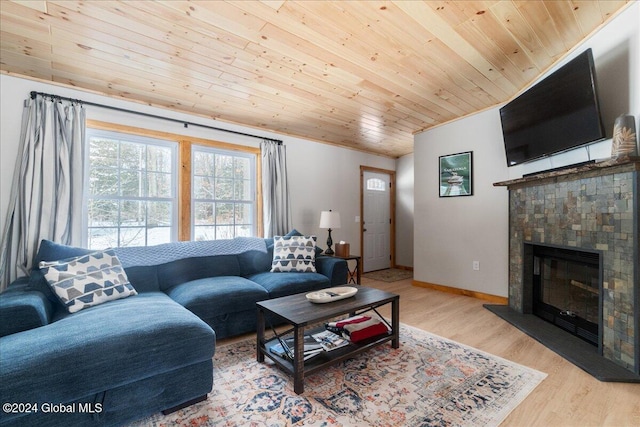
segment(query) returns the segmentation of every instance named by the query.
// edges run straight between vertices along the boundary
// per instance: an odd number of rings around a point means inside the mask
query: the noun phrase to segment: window
[[[85,246],[94,249],[103,249],[108,247],[153,245],[180,240],[203,240],[226,239],[242,236],[258,236],[262,235],[261,212],[262,206],[258,190],[260,183],[257,172],[260,148],[244,146],[175,134],[87,120],[87,163],[85,191]]]
[[[197,240],[205,240],[226,239],[242,236],[250,236],[255,235],[255,185],[254,181],[255,173],[255,156],[243,153],[238,153],[207,147],[192,145],[192,239]]]
[[[89,248],[101,249],[106,247],[141,246],[170,242],[177,239],[177,174],[177,143],[120,133],[87,129],[88,148],[87,153],[88,158],[86,210],[86,243]]]
[[[385,181],[377,178],[371,178],[366,180],[366,186],[367,190],[380,191],[384,192],[385,191],[386,191]]]

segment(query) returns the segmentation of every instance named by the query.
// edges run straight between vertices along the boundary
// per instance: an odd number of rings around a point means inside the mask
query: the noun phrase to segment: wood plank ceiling
[[[7,74],[24,76],[219,120],[394,157],[412,152],[414,133],[506,102],[629,3],[615,0],[585,1],[288,1],[0,1],[0,70]]]

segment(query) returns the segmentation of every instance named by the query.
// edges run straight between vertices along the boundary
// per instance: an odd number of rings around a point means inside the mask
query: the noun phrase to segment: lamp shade
[[[323,211],[321,212],[319,228],[324,229],[336,229],[341,227],[340,214],[336,212],[330,210],[328,211]]]

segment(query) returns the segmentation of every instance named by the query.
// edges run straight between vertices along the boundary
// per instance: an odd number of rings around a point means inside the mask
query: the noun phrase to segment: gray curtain
[[[0,292],[18,277],[28,275],[41,240],[46,239],[69,245],[80,245],[82,238],[82,216],[84,141],[86,124],[84,108],[80,105],[66,103],[37,95],[35,99],[26,99],[23,113],[19,152],[16,164],[5,225],[2,236],[0,259]]]
[[[286,147],[280,143],[272,141],[265,141],[261,143],[262,167],[263,207],[263,215],[264,237],[272,237],[276,235],[283,235],[287,233],[291,230],[291,220],[289,194],[287,175],[286,156]]]

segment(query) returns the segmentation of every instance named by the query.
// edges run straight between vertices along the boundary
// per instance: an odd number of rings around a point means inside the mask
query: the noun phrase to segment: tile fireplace
[[[561,171],[549,172],[494,184],[508,187],[509,194],[509,308],[518,313],[535,314],[565,331],[593,344],[602,357],[635,374],[640,374],[640,273],[639,260],[640,162],[639,158],[626,158],[591,164]]]

